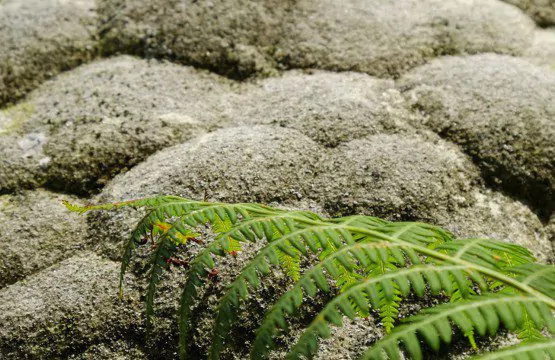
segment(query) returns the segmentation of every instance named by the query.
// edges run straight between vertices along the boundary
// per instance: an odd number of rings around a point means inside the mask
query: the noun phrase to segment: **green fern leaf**
[[[435,226],[419,223],[392,223],[376,218],[358,215],[334,219],[324,219],[307,211],[288,211],[257,204],[234,204],[201,202],[173,196],[160,196],[111,204],[78,206],[65,202],[69,210],[81,213],[94,210],[110,210],[126,207],[146,209],[146,213],[134,230],[125,246],[120,276],[120,298],[125,273],[135,248],[150,241],[156,247],[151,257],[147,295],[147,328],[150,329],[156,287],[171,256],[191,239],[196,240],[195,228],[204,227],[217,236],[192,259],[183,291],[179,316],[179,356],[185,359],[191,314],[198,297],[198,291],[215,267],[217,257],[235,253],[250,242],[269,241],[249,262],[226,290],[218,308],[211,357],[217,359],[242,301],[249,296],[250,288],[257,288],[272,266],[280,265],[296,282],[268,311],[257,333],[251,352],[251,358],[266,359],[276,332],[287,328],[289,320],[303,304],[306,296],[313,297],[335,285],[339,290],[312,321],[289,353],[288,358],[309,357],[317,350],[319,339],[330,337],[330,325],[342,326],[344,316],[352,318],[366,314],[371,308],[378,310],[389,335],[375,344],[366,354],[364,358],[399,359],[401,347],[411,358],[422,359],[421,338],[433,349],[451,341],[453,327],[457,327],[473,342],[475,336],[495,333],[500,325],[516,332],[523,342],[521,346],[500,351],[507,358],[523,359],[553,354],[553,345],[547,341],[537,342],[543,328],[555,333],[555,318],[551,312],[555,305],[555,267],[535,264],[534,258],[528,250],[516,245],[484,239],[454,239],[453,235]],[[396,326],[399,302],[410,293],[422,297],[427,291],[434,295],[443,293],[451,297],[451,302],[426,310],[421,314],[410,318],[404,325]],[[302,257],[317,254],[320,262],[302,273],[300,267]]]
[[[526,308],[524,304],[544,311],[548,309],[548,304],[534,297],[509,294],[489,294],[471,298],[466,301],[445,304],[426,309],[420,314],[407,319],[408,324],[397,327],[392,333],[376,343],[365,353],[362,359],[387,359],[386,355],[394,351],[398,353],[401,352],[401,342],[411,358],[417,360],[422,359],[420,348],[416,334],[421,334],[424,340],[432,347],[437,346],[437,341],[429,341],[430,338],[440,338],[446,342],[451,342],[451,323],[455,325],[464,333],[473,330],[483,337],[487,332],[491,335],[496,333],[501,322],[508,330],[513,330],[522,323]],[[542,327],[546,323],[539,318],[537,326]]]
[[[418,294],[424,295],[424,288],[423,279],[429,279],[431,274],[438,275],[442,273],[447,274],[464,271],[465,267],[461,265],[447,265],[432,267],[421,265],[417,265],[412,267],[391,272],[387,272],[382,275],[365,279],[358,284],[332,299],[314,319],[306,329],[288,355],[289,359],[299,359],[301,356],[310,357],[314,354],[308,350],[315,351],[314,346],[307,346],[307,344],[313,344],[321,333],[329,333],[328,323],[336,324],[339,321],[329,321],[342,315],[350,316],[338,305],[343,305],[350,304],[349,299],[358,297],[360,299],[368,299],[369,304],[374,308],[379,308],[381,304],[381,299],[391,300],[395,296],[393,292],[388,298],[387,292],[383,291],[385,284],[389,284],[389,287],[393,287],[395,283],[398,285],[402,283],[407,284]],[[380,297],[380,290],[384,292]],[[410,288],[405,290],[410,292]]]

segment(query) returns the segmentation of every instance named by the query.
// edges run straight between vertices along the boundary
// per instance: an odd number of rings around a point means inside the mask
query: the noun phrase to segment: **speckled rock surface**
[[[7,189],[45,185],[53,188],[85,194],[97,189],[118,172],[134,165],[155,151],[195,136],[211,128],[221,126],[226,121],[222,113],[226,106],[226,96],[232,90],[229,81],[212,74],[168,63],[142,60],[126,56],[91,63],[46,83],[29,95],[25,102],[4,111],[4,116],[11,119],[0,131],[0,139],[7,139],[0,143],[0,153],[4,155],[2,161],[5,165],[0,170],[0,189]]]
[[[244,202],[248,201],[289,203],[298,201],[313,191],[313,179],[318,171],[323,149],[308,138],[295,130],[269,126],[227,128],[200,137],[195,140],[166,149],[153,156],[127,173],[116,178],[104,189],[96,201],[116,201],[116,199],[131,199],[160,194],[176,194],[196,199],[207,199]],[[107,253],[110,257],[119,256],[122,236],[138,218],[139,214],[131,219],[120,214],[100,215],[91,215],[96,219],[92,227],[96,245],[104,243]],[[114,226],[104,226],[107,215],[115,221]],[[117,225],[122,219],[128,226]],[[152,171],[153,165],[158,170]]]
[[[497,1],[481,0],[470,1],[460,0],[424,0],[378,1],[369,6],[365,0],[351,0],[339,2],[331,0],[323,1],[304,0],[291,10],[294,21],[286,22],[288,36],[280,44],[275,56],[294,67],[314,67],[335,70],[355,70],[379,76],[396,76],[438,55],[489,52],[519,54],[528,47],[533,28],[532,22],[516,9]]]
[[[411,133],[416,131],[410,124],[416,123],[404,100],[391,80],[384,80],[357,73],[339,73],[316,71],[309,72],[291,71],[281,77],[265,79],[242,93],[239,99],[240,105],[236,106],[230,116],[237,124],[274,124],[284,127],[296,129],[322,145],[332,147],[344,142],[376,133],[393,133],[400,132]]]
[[[468,1],[460,0],[407,0],[392,2],[380,1],[369,7],[365,1],[351,0],[341,2],[305,0],[296,2],[268,0],[257,2],[225,1],[205,2],[184,2],[166,0],[156,5],[140,1],[104,0],[98,9],[109,30],[103,40],[106,48],[158,56],[167,56],[182,62],[207,68],[238,79],[258,73],[265,74],[272,73],[272,68],[311,67],[335,70],[355,70],[381,76],[397,75],[439,54],[473,53],[486,51],[519,54],[529,45],[533,22],[517,9],[501,2],[485,0]],[[240,11],[230,11],[241,3]]]
[[[0,288],[12,283],[69,257],[79,250],[85,248],[85,240],[86,226],[84,218],[76,214],[68,214],[61,200],[78,201],[73,197],[59,195],[40,190],[27,192],[19,195],[0,195],[0,202],[0,264]]]
[[[555,71],[551,0],[373,0],[262,0],[151,0],[0,0],[0,359],[62,359],[85,360],[177,359],[177,314],[186,269],[174,265],[162,273],[155,297],[152,335],[146,336],[144,303],[149,277],[147,263],[152,247],[139,247],[131,260],[121,302],[117,288],[123,243],[143,213],[129,208],[77,216],[66,211],[59,202],[64,199],[81,204],[128,200],[150,195],[172,194],[210,201],[261,202],[282,208],[310,210],[324,216],[362,213],[402,221],[418,220],[440,225],[462,237],[490,237],[529,247],[541,262],[555,263],[555,190]],[[188,347],[190,359],[206,359],[219,298],[240,270],[265,244],[260,242],[217,261],[218,274],[199,289]],[[276,266],[241,307],[221,359],[246,360],[257,327],[268,308],[293,282]],[[316,359],[355,359],[384,332],[373,314],[332,330],[335,336],[321,343]],[[281,333],[271,359],[279,360],[322,306],[327,295],[304,298],[306,305],[293,321],[290,333]],[[455,335],[451,355],[425,353],[428,359],[464,359],[473,354],[465,337]],[[496,339],[477,338],[480,352],[516,342],[514,337],[502,332]],[[440,299],[409,297],[401,306],[402,317]],[[190,261],[202,246],[191,241],[176,256]],[[303,260],[302,268],[319,260],[312,257]]]
[[[472,200],[468,191],[480,181],[477,171],[471,162],[454,146],[441,140],[429,143],[417,136],[389,135],[374,135],[365,139],[355,140],[335,149],[328,163],[317,180],[316,193],[320,194],[318,200],[332,214],[347,214],[360,213],[389,218],[393,220],[410,219],[430,220],[432,212],[441,209],[449,210],[465,204]]]
[[[520,8],[524,11],[530,16],[540,25],[544,26],[548,26],[555,25],[555,0],[502,0],[508,3],[512,4]]]
[[[544,227],[538,216],[522,203],[496,192],[475,190],[472,195],[473,200],[468,207],[460,207],[454,211],[448,212],[436,211],[433,222],[451,231],[456,235],[463,238],[487,238],[496,239],[520,245],[530,249],[537,259],[543,263],[554,263],[555,257],[549,234]]]
[[[96,51],[96,44],[93,38],[96,31],[96,23],[95,0],[2,0],[0,4],[0,105],[15,101],[46,79],[62,71],[76,66],[91,59]]]
[[[413,71],[402,78],[399,84],[414,107],[427,117],[424,123],[443,137],[460,145],[475,161],[481,169],[489,183],[530,202],[548,216],[555,206],[555,121],[555,73],[546,68],[535,66],[526,61],[506,56],[487,54],[468,57],[443,57]]]
[[[293,2],[280,0],[250,1],[235,0],[229,1],[189,1],[163,0],[155,2],[136,0],[100,0],[98,8],[103,26],[106,30],[102,40],[104,49],[109,52],[122,51],[144,56],[168,57],[184,63],[202,67],[233,78],[244,78],[258,73],[267,74],[275,71],[273,62],[262,48],[272,46],[281,35],[280,24],[285,15],[286,10]]]
[[[539,65],[543,65],[555,71],[555,28],[549,28],[547,29],[540,29],[536,30],[533,44],[525,53],[529,61]]]
[[[140,349],[129,344],[124,341],[119,340],[112,343],[104,344],[106,343],[96,344],[91,346],[82,353],[78,355],[70,355],[67,359],[74,360],[144,360],[149,358]]]
[[[101,258],[93,254],[87,252],[65,260],[21,282],[7,286],[0,291],[0,352],[5,360],[28,358],[58,358],[103,340],[132,338],[140,326],[141,313],[137,306],[137,298],[128,293],[124,304],[117,301],[117,283],[119,264]]]

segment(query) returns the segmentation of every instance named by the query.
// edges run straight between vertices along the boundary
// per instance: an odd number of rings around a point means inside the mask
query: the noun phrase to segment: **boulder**
[[[228,103],[226,96],[231,96],[230,82],[218,76],[201,71],[164,62],[141,60],[126,56],[122,56],[86,65],[46,83],[29,95],[25,102],[5,110],[3,114],[11,120],[0,130],[0,137],[7,140],[0,142],[0,152],[4,166],[0,168],[0,189],[7,190],[44,185],[48,187],[80,194],[88,194],[95,191],[116,174],[131,167],[159,149],[181,142],[210,129],[221,127],[226,121],[223,113]]]
[[[16,101],[45,80],[62,71],[70,69],[89,61],[94,57],[97,51],[97,43],[94,37],[97,21],[94,0],[5,0],[0,2],[0,106]]]
[[[333,0],[304,0],[297,2],[291,11],[290,20],[285,22],[286,34],[277,45],[274,55],[278,62],[290,67],[312,67],[338,71],[356,71],[382,77],[396,77],[438,55],[492,52],[519,55],[530,45],[534,24],[515,8],[498,1],[484,0],[423,0],[377,1],[370,6],[366,0],[351,0],[338,2]]]
[[[288,1],[275,0],[255,1],[232,0],[228,1],[195,1],[161,0],[154,3],[140,0],[100,0],[98,7],[101,21],[105,30],[101,41],[105,53],[123,52],[144,56],[165,57],[183,63],[205,68],[231,78],[240,79],[256,74],[270,74],[275,72],[275,67],[271,58],[263,48],[269,47],[281,37],[280,24],[284,19],[286,10],[290,5]]]
[[[431,220],[433,213],[439,209],[449,211],[460,206],[465,206],[472,201],[470,194],[473,186],[480,183],[479,174],[473,165],[457,147],[442,140],[428,141],[418,135],[373,135],[366,138],[352,141],[334,149],[317,180],[316,192],[317,200],[327,210],[334,215],[365,214],[395,220]]]
[[[306,72],[296,71],[285,72],[283,76],[270,78],[257,82],[256,86],[250,87],[242,93],[239,102],[230,116],[234,122],[241,124],[272,124],[298,130],[315,141],[327,147],[334,147],[341,143],[372,134],[379,133],[415,132],[416,130],[408,123],[416,123],[401,94],[395,88],[394,81],[379,79],[363,74],[347,72],[343,73],[335,73],[315,70]]]
[[[154,155],[128,172],[115,178],[102,192],[95,202],[113,202],[157,195],[176,195],[196,199],[204,199],[233,202],[294,203],[313,192],[313,180],[319,169],[322,149],[309,138],[294,130],[270,126],[251,126],[224,129],[201,136],[196,139],[164,150]],[[92,214],[90,218],[94,243],[101,244],[102,252],[112,258],[119,258],[122,241],[127,237],[132,227],[139,218],[140,214],[132,210]]]
[[[488,183],[532,204],[543,217],[548,216],[554,210],[555,180],[555,107],[555,73],[544,67],[538,67],[524,60],[507,56],[491,54],[484,54],[468,57],[443,57],[412,71],[400,80],[399,85],[413,106],[425,116],[425,124],[443,137],[460,145],[479,167]]]
[[[63,358],[74,352],[103,341],[127,339],[135,339],[142,325],[140,319],[142,310],[138,309],[138,294],[127,291],[124,303],[119,302],[117,295],[119,264],[101,258],[91,253],[86,252],[63,261],[28,278],[24,281],[10,285],[0,290],[0,357],[5,360],[28,358]]]
[[[548,28],[546,29],[540,29],[536,30],[533,45],[524,53],[528,61],[538,65],[544,65],[553,70],[555,70],[555,28]]]
[[[13,283],[71,256],[81,249],[86,247],[85,237],[87,225],[84,217],[68,212],[61,200],[77,201],[69,196],[55,194],[42,190],[35,190],[12,195],[0,195],[0,254],[0,288]]]
[[[255,75],[269,75],[282,68],[317,68],[342,71],[353,70],[383,77],[395,76],[440,54],[455,54],[485,52],[520,54],[529,46],[534,23],[517,9],[501,2],[486,0],[467,1],[463,0],[405,0],[393,2],[381,1],[368,6],[364,0],[350,0],[339,3],[331,0],[275,1],[234,1],[188,2],[165,0],[154,4],[138,0],[102,0],[99,5],[99,12],[103,26],[103,48],[106,53],[125,52],[144,56],[167,57],[183,63],[206,68],[232,78],[241,79]]]
[[[541,263],[555,263],[555,256],[549,234],[536,214],[531,211],[529,207],[519,201],[510,198],[500,193],[489,190],[482,190],[476,189],[473,193],[474,200],[470,206],[458,208],[454,211],[446,213],[436,212],[434,223],[444,227],[459,237],[464,238],[488,238],[516,244],[523,246],[530,250]]]
[[[512,4],[518,7],[524,11],[536,21],[538,25],[543,26],[550,26],[555,25],[555,0],[502,0],[508,3]]]

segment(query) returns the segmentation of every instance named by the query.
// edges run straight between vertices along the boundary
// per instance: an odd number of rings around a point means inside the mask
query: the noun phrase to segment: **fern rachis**
[[[109,210],[124,207],[147,208],[147,213],[137,225],[125,247],[120,279],[120,285],[134,250],[145,243],[144,238],[156,244],[150,265],[150,280],[147,295],[147,325],[152,315],[156,285],[173,256],[188,240],[196,238],[200,226],[217,234],[213,242],[207,244],[190,263],[182,296],[179,318],[179,354],[185,358],[192,310],[198,296],[197,290],[210,275],[219,257],[240,251],[243,243],[263,241],[269,242],[247,264],[225,291],[219,306],[210,356],[213,360],[219,357],[241,302],[248,298],[250,289],[256,289],[273,266],[282,267],[297,282],[274,303],[262,322],[251,350],[251,356],[256,359],[266,357],[273,343],[273,338],[277,331],[287,326],[287,315],[296,313],[303,304],[303,295],[315,296],[334,287],[341,288],[313,319],[289,353],[289,358],[310,357],[318,347],[318,338],[330,336],[330,325],[341,326],[343,317],[362,316],[368,308],[387,310],[386,327],[392,332],[372,346],[363,357],[375,359],[398,358],[401,344],[406,353],[416,359],[421,358],[421,338],[433,349],[438,349],[440,341],[450,343],[453,324],[466,334],[495,333],[500,323],[510,330],[518,331],[527,340],[519,347],[500,351],[525,360],[529,354],[553,354],[555,343],[538,337],[542,327],[555,332],[554,318],[551,312],[555,307],[555,271],[553,266],[533,264],[533,259],[528,251],[518,246],[484,239],[455,239],[448,232],[430,225],[418,223],[392,223],[367,216],[353,216],[327,220],[307,211],[287,211],[256,204],[235,204],[200,202],[172,196],[163,196],[114,204],[82,207],[66,204],[73,211]],[[412,292],[419,296],[429,292],[433,294],[451,294],[458,291],[452,302],[424,310],[423,314],[405,319],[406,324],[396,325],[395,309],[400,300]],[[300,258],[315,254],[320,261],[305,270],[300,268]]]

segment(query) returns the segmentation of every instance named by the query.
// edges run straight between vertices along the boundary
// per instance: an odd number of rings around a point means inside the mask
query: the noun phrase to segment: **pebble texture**
[[[117,299],[122,244],[143,212],[127,209],[81,216],[67,212],[60,202],[64,199],[83,204],[126,200],[165,193],[210,201],[261,202],[288,209],[307,209],[326,216],[362,213],[402,221],[419,220],[441,225],[461,237],[489,237],[529,247],[541,262],[554,263],[555,219],[555,49],[552,0],[371,0],[296,0],[224,0],[205,1],[183,0],[0,0],[0,359],[34,359],[117,360],[176,358],[178,301],[185,278],[182,267],[163,272],[157,291],[153,334],[147,338],[144,320],[148,249],[138,249],[125,280],[123,301]],[[199,302],[193,310],[195,324],[189,348],[193,359],[206,358],[215,311],[225,288],[263,244],[256,244],[218,262],[219,275],[199,290]],[[246,359],[255,328],[270,304],[291,285],[291,280],[276,267],[243,306],[221,359]],[[322,342],[316,359],[354,359],[382,333],[371,316],[332,330],[335,337]],[[311,298],[296,319],[298,324],[307,324],[323,304]],[[482,351],[516,341],[503,333],[497,339],[478,341]],[[460,338],[450,359],[464,359],[470,355],[467,339]],[[401,314],[415,313],[426,302],[406,300]],[[300,335],[297,324],[278,341],[289,345]],[[199,251],[200,245],[194,244],[179,256],[186,260]],[[271,359],[283,359],[283,346],[273,353]],[[443,353],[429,359],[449,358]]]
[[[405,75],[399,83],[413,107],[425,115],[425,124],[442,136],[460,145],[477,163],[489,183],[528,201],[548,215],[554,210],[555,182],[555,100],[555,73],[546,68],[536,66],[526,61],[512,57],[490,54],[467,57],[446,57],[438,59]]]

